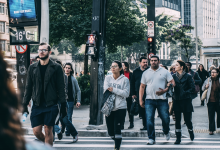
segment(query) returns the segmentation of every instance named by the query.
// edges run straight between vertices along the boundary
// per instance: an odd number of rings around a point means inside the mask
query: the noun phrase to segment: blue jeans
[[[157,108],[159,115],[162,121],[163,130],[164,134],[168,134],[170,130],[169,126],[170,122],[169,111],[168,100],[164,100],[158,99],[159,100],[150,99],[146,99],[145,104],[146,117],[147,123],[148,138],[154,140],[155,140],[155,124],[154,126],[155,112],[156,108]]]
[[[71,121],[70,123],[70,119],[69,121],[68,116],[64,116],[66,117],[62,118],[63,123],[66,125],[67,131],[69,133],[74,137],[74,136],[78,135],[78,133],[73,124],[72,123]]]
[[[72,124],[72,119],[74,104],[74,102],[67,102],[67,109],[68,107],[67,112],[68,119]],[[68,128],[66,125],[66,132],[65,130],[66,134],[70,134],[69,130],[68,132]]]

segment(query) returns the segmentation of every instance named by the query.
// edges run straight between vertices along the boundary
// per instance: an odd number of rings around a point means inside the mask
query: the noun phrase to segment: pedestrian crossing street
[[[126,150],[145,149],[188,149],[200,149],[215,150],[220,149],[220,138],[196,138],[193,142],[188,138],[182,138],[182,141],[180,145],[174,145],[175,138],[172,138],[168,141],[165,140],[165,138],[156,138],[156,144],[154,145],[147,145],[147,138],[143,138],[143,137],[139,138],[131,137],[124,137],[122,142],[121,149],[121,150],[126,149]],[[70,137],[66,137],[64,136],[62,140],[58,140],[56,137],[55,143],[53,147],[56,149],[61,149],[63,150],[68,149],[68,150],[73,148],[79,150],[77,149],[88,150],[98,150],[104,149],[107,150],[113,150],[114,148],[114,142],[108,137],[79,137],[79,141],[76,143],[72,143],[72,138]],[[27,141],[34,141],[35,137],[34,136],[26,135],[25,137]]]

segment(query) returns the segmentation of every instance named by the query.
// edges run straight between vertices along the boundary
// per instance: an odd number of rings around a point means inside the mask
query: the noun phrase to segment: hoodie
[[[126,109],[127,107],[127,105],[126,98],[129,97],[130,89],[130,84],[128,78],[123,75],[121,75],[115,80],[113,76],[114,75],[109,75],[107,76],[106,77],[104,83],[104,93],[109,87],[113,87],[113,89],[112,93],[116,95],[115,101],[115,105],[112,111],[115,111],[119,109]]]

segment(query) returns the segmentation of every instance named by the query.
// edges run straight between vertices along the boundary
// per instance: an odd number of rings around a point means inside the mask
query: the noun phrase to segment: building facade
[[[12,46],[10,46],[9,29],[8,11],[7,6],[7,0],[0,0],[0,48],[3,52],[4,50],[4,55],[7,57],[16,57],[16,54],[15,49],[12,48]]]

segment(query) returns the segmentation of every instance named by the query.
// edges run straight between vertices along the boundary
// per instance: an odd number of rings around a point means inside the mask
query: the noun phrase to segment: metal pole
[[[197,32],[197,0],[195,0],[195,28],[196,42],[196,71],[198,68],[198,45]]]
[[[40,43],[44,42],[45,43],[49,43],[49,0],[41,0],[41,24],[40,39]]]

